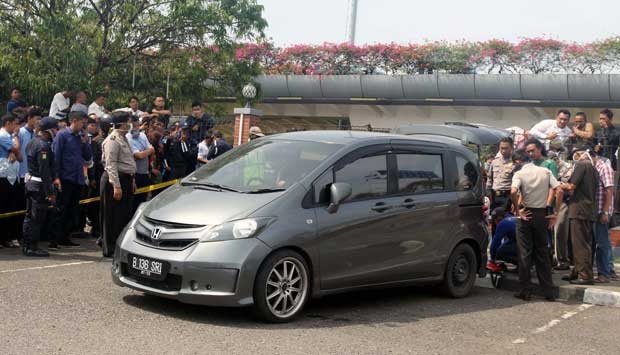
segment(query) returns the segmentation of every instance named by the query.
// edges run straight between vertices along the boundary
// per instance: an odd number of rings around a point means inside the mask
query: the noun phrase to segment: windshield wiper
[[[248,191],[244,193],[251,194],[256,194],[269,193],[285,191],[287,189],[281,188],[264,188],[262,189]]]
[[[205,187],[213,189],[213,191],[227,191],[240,193],[244,192],[227,186],[208,182],[182,182],[181,185],[184,186],[188,186]]]

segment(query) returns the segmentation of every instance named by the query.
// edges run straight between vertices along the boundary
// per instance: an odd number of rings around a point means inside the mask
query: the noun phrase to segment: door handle
[[[411,199],[407,199],[405,200],[404,200],[400,207],[411,208],[416,206],[416,203]]]
[[[378,212],[382,212],[390,209],[394,207],[391,205],[386,205],[385,202],[378,202],[373,206],[372,205],[371,210]]]

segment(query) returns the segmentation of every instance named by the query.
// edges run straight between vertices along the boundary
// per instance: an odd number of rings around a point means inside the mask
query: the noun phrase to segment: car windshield
[[[316,142],[262,138],[239,147],[205,165],[183,181],[183,185],[192,185],[208,189],[232,191],[247,193],[270,193],[284,190],[303,178],[313,170],[327,157],[339,149],[342,145],[325,142]]]

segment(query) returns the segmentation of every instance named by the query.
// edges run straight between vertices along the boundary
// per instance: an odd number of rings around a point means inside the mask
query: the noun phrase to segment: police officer
[[[499,155],[495,157],[491,164],[488,174],[486,186],[491,195],[491,208],[494,209],[498,207],[505,207],[507,202],[510,198],[510,194],[513,171],[512,152],[513,154],[513,140],[509,137],[505,137],[500,140],[499,149]]]
[[[117,238],[122,230],[130,220],[135,189],[134,176],[136,172],[136,166],[131,147],[126,137],[132,123],[132,117],[128,112],[118,111],[113,113],[112,123],[114,127],[113,131],[104,141],[102,145],[104,169],[100,184],[101,192],[101,205],[100,203],[102,241],[103,245],[103,256],[108,257],[113,255]]]
[[[48,218],[48,207],[55,204],[56,197],[53,182],[53,164],[54,158],[51,146],[52,140],[58,129],[58,124],[57,120],[51,117],[44,117],[40,123],[38,136],[28,143],[26,147],[26,153],[28,157],[28,172],[25,178],[26,183],[25,186],[27,201],[27,210],[23,225],[23,236],[24,242],[22,250],[25,256],[42,257],[46,257],[50,254],[45,250],[39,248],[38,243],[40,239],[41,232],[45,225]]]
[[[558,211],[561,205],[563,194],[556,179],[548,169],[536,166],[533,162],[529,162],[528,155],[524,151],[520,150],[514,153],[512,158],[517,170],[513,175],[511,187],[511,199],[514,206],[518,206],[515,210],[515,216],[519,219],[517,223],[516,237],[518,253],[520,292],[514,296],[529,302],[533,289],[533,285],[531,281],[531,266],[535,263],[538,280],[547,301],[555,301],[547,235],[548,227],[553,225],[557,219],[557,212],[553,212],[552,203],[555,191],[556,207],[554,211]]]

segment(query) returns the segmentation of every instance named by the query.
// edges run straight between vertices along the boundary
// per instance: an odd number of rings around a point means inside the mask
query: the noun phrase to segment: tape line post
[[[177,180],[172,180],[165,182],[160,183],[139,188],[133,194],[139,194],[146,193],[164,188],[178,183],[182,179],[175,179]],[[6,213],[0,214],[0,219],[13,217],[26,214],[26,210],[22,210],[18,211],[14,211]],[[84,199],[79,202],[80,205],[87,204],[100,201],[100,197],[94,197],[92,198]]]

